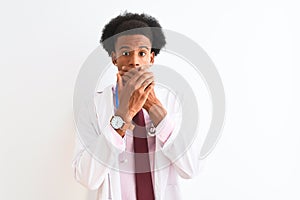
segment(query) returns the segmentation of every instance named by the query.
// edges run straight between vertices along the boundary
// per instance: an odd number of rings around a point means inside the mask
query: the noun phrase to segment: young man
[[[103,146],[98,148],[108,148],[111,144],[120,151],[118,158],[111,158],[103,163],[98,162],[90,155],[82,144],[78,140],[77,148],[73,164],[76,180],[91,190],[98,190],[97,199],[136,200],[152,200],[156,199],[167,200],[181,199],[177,179],[178,175],[184,178],[192,178],[197,172],[199,168],[197,153],[191,150],[186,151],[182,157],[174,159],[174,155],[178,152],[178,148],[171,143],[175,137],[173,132],[178,122],[179,105],[174,96],[161,90],[159,96],[154,87],[155,83],[153,73],[148,70],[154,62],[155,56],[159,54],[160,50],[166,43],[165,38],[160,25],[156,19],[145,14],[124,13],[111,20],[104,28],[101,39],[101,43],[112,59],[112,63],[118,68],[117,81],[116,86],[109,86],[95,95],[95,108],[98,119],[99,130],[103,130],[99,135],[99,140],[103,141]],[[112,168],[109,162],[117,162],[118,170]],[[113,155],[108,149],[106,158]],[[162,152],[161,156],[153,155],[158,152]],[[168,165],[162,164],[169,160]]]

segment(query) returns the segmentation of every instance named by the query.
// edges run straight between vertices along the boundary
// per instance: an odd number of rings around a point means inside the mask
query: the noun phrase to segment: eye
[[[140,52],[139,53],[140,56],[145,56],[146,54],[146,52],[142,51]]]
[[[131,54],[127,51],[125,51],[121,53],[123,54],[121,55],[125,56],[129,56]]]

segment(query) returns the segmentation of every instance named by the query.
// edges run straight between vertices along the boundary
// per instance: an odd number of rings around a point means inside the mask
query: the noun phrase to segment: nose
[[[129,63],[128,63],[130,67],[136,67],[140,66],[139,57],[138,58],[138,53],[134,51],[134,53],[133,51],[129,59]]]

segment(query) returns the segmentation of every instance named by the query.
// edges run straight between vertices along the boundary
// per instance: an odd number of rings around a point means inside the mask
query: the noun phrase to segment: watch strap
[[[128,123],[124,123],[122,127],[120,128],[122,131],[126,131],[128,129],[132,131],[133,131],[133,130],[135,126],[131,123],[130,122]]]

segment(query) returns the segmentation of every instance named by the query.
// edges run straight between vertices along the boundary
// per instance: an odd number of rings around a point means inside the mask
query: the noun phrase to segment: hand
[[[120,115],[124,120],[126,122],[130,122],[132,119],[143,106],[148,97],[150,91],[153,89],[154,85],[150,85],[154,80],[153,73],[146,71],[146,68],[135,68],[131,70],[133,74],[128,81],[125,76],[126,83],[120,73],[117,74],[118,93],[119,97],[119,107],[115,115]]]
[[[123,85],[125,85],[128,80],[132,77],[138,72],[141,70],[147,71],[150,67],[149,65],[145,65],[140,67],[134,68],[127,66],[122,66],[121,71],[120,69],[119,73],[122,77]]]
[[[165,116],[166,116],[167,112],[161,103],[156,96],[154,90],[154,81],[149,84],[148,88],[150,88],[150,91],[146,100],[143,106],[144,109],[146,109],[155,127],[160,123]],[[138,70],[136,69],[132,69],[128,67],[124,66],[120,72],[121,75],[122,73],[122,83],[125,84],[129,81],[130,81],[132,77],[134,77]],[[146,66],[143,70],[147,70],[149,67],[150,66]]]
[[[155,83],[153,82],[150,84],[153,85],[153,90],[152,88],[145,103],[143,106],[143,108],[147,110],[148,114],[150,110],[150,108],[154,105],[162,106],[159,100],[157,98],[154,91],[154,87]],[[122,74],[123,84],[124,84],[134,76],[137,71],[129,67],[125,66],[123,66],[121,71],[120,72],[121,76]],[[149,66],[145,66],[144,70],[145,69],[149,69]]]
[[[153,86],[153,89],[150,90],[148,97],[144,105],[143,104],[143,108],[147,110],[148,114],[152,106],[156,105],[158,106],[162,106],[161,103],[156,96],[154,90],[154,88]],[[154,86],[154,84],[155,83],[152,83],[153,85]]]

